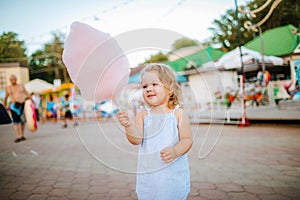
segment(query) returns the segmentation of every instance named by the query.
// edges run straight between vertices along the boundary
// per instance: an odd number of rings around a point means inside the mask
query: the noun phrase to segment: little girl
[[[187,153],[192,145],[192,135],[189,120],[187,116],[179,106],[181,95],[181,91],[173,71],[168,66],[161,64],[150,64],[143,69],[141,74],[142,82],[143,97],[145,102],[149,108],[138,113],[134,123],[131,122],[127,113],[123,112],[118,112],[118,118],[120,122],[125,128],[127,140],[134,145],[140,145],[139,150],[137,171],[136,190],[138,199],[143,200],[182,200],[186,199],[190,191],[190,177]]]

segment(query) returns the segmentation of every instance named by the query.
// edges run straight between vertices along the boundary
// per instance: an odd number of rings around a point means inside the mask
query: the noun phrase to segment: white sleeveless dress
[[[148,114],[144,120],[144,139],[139,149],[136,190],[139,200],[185,200],[190,191],[190,174],[187,154],[184,154],[168,164],[163,161],[160,156],[160,151],[166,147],[172,147],[179,141],[178,130],[178,123],[174,114],[176,107],[173,112],[166,114],[153,114],[148,109]]]

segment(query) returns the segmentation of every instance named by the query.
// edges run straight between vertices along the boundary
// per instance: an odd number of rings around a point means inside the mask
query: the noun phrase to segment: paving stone
[[[12,182],[7,183],[1,187],[4,189],[17,189],[23,185],[21,184],[23,183],[14,181]]]
[[[133,192],[132,190],[130,196],[132,200],[138,200],[137,195],[137,193],[135,191],[134,189]]]
[[[89,184],[93,186],[100,186],[98,185],[102,186],[100,185],[104,186],[102,185],[107,185],[110,183],[106,180],[100,179],[96,180],[92,180]]]
[[[56,180],[43,180],[39,182],[38,185],[41,186],[51,186],[55,184],[56,182]]]
[[[72,182],[56,182],[53,186],[53,188],[70,188],[72,184]]]
[[[264,195],[258,195],[259,199],[262,200],[290,200],[292,199],[281,195],[276,194],[272,194],[268,195],[266,194],[262,194]]]
[[[65,196],[71,191],[69,189],[63,188],[56,188],[52,190],[49,192],[49,195],[54,196]]]
[[[89,185],[88,184],[84,184],[76,183],[71,185],[71,189],[74,190],[87,191],[89,189]]]
[[[22,184],[18,189],[18,190],[23,191],[32,191],[36,186],[37,188],[37,185],[31,184]]]
[[[104,194],[109,192],[110,188],[107,186],[92,186],[89,188],[89,192],[92,194],[97,194],[95,193],[100,194]]]
[[[102,194],[98,193],[93,193],[88,196],[88,200],[101,200],[110,199],[110,196],[106,193],[103,194],[102,192]]]
[[[90,178],[86,177],[75,177],[72,181],[72,183],[76,183],[87,184],[91,182]]]
[[[46,194],[50,192],[53,188],[50,186],[39,186],[35,187],[32,191],[32,193],[39,194]]]
[[[226,193],[226,192],[218,190],[212,190],[204,189],[200,190],[202,189],[199,190],[200,196],[201,197],[202,197],[210,199],[220,199],[225,200],[229,199],[229,198]]]
[[[123,182],[119,181],[120,182],[115,181],[113,182],[108,183],[108,186],[111,188],[126,188],[128,183],[127,182]]]
[[[275,187],[286,187],[287,185],[287,183],[281,181],[271,180],[259,180],[258,183],[264,186]]]
[[[192,188],[196,188],[201,190],[202,189],[212,189],[210,190],[216,189],[216,186],[215,185],[211,183],[203,182],[193,181],[192,183],[191,181],[191,186]]]
[[[258,185],[245,185],[247,186],[243,186],[246,192],[253,194],[273,194],[276,192],[270,187],[269,187]]]
[[[86,191],[70,191],[68,195],[67,194],[67,198],[80,199],[87,199],[89,195],[90,194]]]
[[[300,178],[300,171],[296,170],[285,170],[283,173],[286,175],[298,177],[299,180]]]
[[[109,199],[112,200],[120,200],[120,198],[119,196],[113,196]],[[122,197],[121,199],[124,200],[132,200],[132,198],[130,197]]]
[[[230,200],[259,200],[259,199],[256,195],[245,192],[231,192],[227,193],[230,198]]]
[[[198,126],[192,126],[193,130],[197,130],[195,141],[189,155],[191,178],[191,193],[187,200],[216,199],[240,199],[244,200],[259,199],[300,199],[300,152],[300,144],[299,125],[252,125],[246,128],[240,128],[233,126],[221,126],[213,124],[208,125],[202,124]],[[28,140],[20,145],[14,145],[11,137],[11,126],[1,126],[1,132],[6,129],[8,134],[0,134],[0,141],[11,141],[12,143],[6,142],[1,143],[0,150],[0,199],[30,199],[42,199],[47,195],[47,199],[70,200],[94,199],[105,200],[115,199],[122,200],[126,199],[137,200],[135,189],[136,175],[118,172],[106,167],[94,159],[87,153],[79,139],[77,133],[72,129],[62,129],[56,124],[45,123],[39,127],[40,134],[28,134]],[[106,159],[118,157],[119,169],[128,167],[127,162],[137,162],[125,156],[120,156],[119,152],[110,147],[103,145],[106,139],[101,137],[94,127],[96,123],[86,121],[80,127],[88,134],[82,134],[86,143],[97,147],[100,152],[110,152]],[[200,146],[207,132],[212,133],[217,132],[222,129],[222,136],[213,150],[205,159],[198,159]],[[124,137],[115,137],[117,130],[114,122],[109,120],[100,124],[107,134],[111,136],[112,142],[123,148],[130,146]],[[214,134],[208,134],[207,138],[210,143],[214,143]],[[39,156],[30,155],[29,148],[39,152]],[[11,144],[17,156],[13,156],[11,150]],[[94,139],[93,135],[97,135],[97,140]]]
[[[26,184],[26,183],[29,184],[36,184],[41,181],[40,177],[35,177],[31,178],[23,179],[23,183]]]
[[[299,188],[294,188],[280,187],[276,187],[278,188],[274,188],[274,190],[277,194],[282,195],[288,197],[295,198],[300,197],[300,192]]]
[[[199,189],[198,188],[194,188],[192,187],[190,191],[190,194],[188,195],[193,196],[199,196],[200,194],[199,193]]]
[[[130,196],[130,191],[127,189],[113,188],[115,189],[110,189],[108,193],[117,197],[123,197],[121,198],[125,197]]]
[[[9,199],[9,197],[13,195],[16,191],[15,189],[1,189],[0,192],[0,198],[1,200],[4,199]]]
[[[66,197],[60,196],[50,196],[46,199],[49,200],[70,200]]]
[[[187,200],[210,200],[208,198],[196,196],[188,196]]]
[[[241,185],[235,184],[230,183],[228,184],[217,183],[216,185],[217,189],[227,192],[243,192],[244,190]]]
[[[46,200],[48,197],[48,195],[44,194],[33,194],[29,196],[27,200]]]
[[[23,200],[28,198],[31,194],[31,192],[23,191],[18,191],[14,193],[8,198],[13,199],[20,200],[18,199],[22,200],[21,199]]]

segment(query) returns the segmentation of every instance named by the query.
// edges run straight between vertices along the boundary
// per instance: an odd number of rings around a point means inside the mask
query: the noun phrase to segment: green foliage
[[[31,79],[38,78],[45,80],[49,82],[53,82],[54,79],[61,79],[63,83],[64,82],[70,82],[70,79],[68,75],[65,67],[62,61],[63,43],[62,41],[64,36],[58,33],[53,33],[53,40],[48,43],[44,44],[44,45],[43,49],[38,50],[31,55],[31,58],[29,63],[30,69],[30,77]]]
[[[149,59],[145,60],[145,63],[149,63],[164,62],[168,60],[168,59],[167,55],[166,55],[161,52],[158,53],[153,55],[151,55]]]
[[[1,63],[8,62],[25,62],[27,61],[27,57],[25,52],[26,50],[24,46],[24,41],[21,41],[17,39],[18,34],[11,32],[5,32],[1,35],[0,36],[0,61]]]
[[[221,44],[221,49],[226,52],[231,50],[237,47],[238,45],[238,23],[236,19],[235,9],[228,9],[224,15],[221,15],[221,19],[217,20],[216,18],[213,22],[214,27],[211,27],[210,30],[212,31],[213,35],[211,39],[213,43],[217,44]],[[241,27],[241,44],[244,44],[249,41],[253,38],[252,34],[254,32],[246,30],[244,27]],[[242,24],[248,19],[240,14],[239,13],[240,23],[241,24]]]
[[[261,27],[262,31],[266,31],[266,30],[290,24],[296,26],[294,27],[299,27],[300,23],[300,0],[282,0],[274,10],[272,14],[268,19]],[[265,8],[265,9],[260,12],[256,13],[256,17],[252,19],[254,24],[258,23],[260,21],[266,16],[272,5],[272,3]],[[262,6],[266,1],[264,0],[254,0],[248,4],[249,9],[252,10]]]
[[[238,45],[238,28],[237,18],[235,13],[235,9],[228,9],[220,18],[213,21],[213,27],[208,29],[212,31],[212,35],[211,39],[214,44],[220,44],[223,51],[229,51],[236,48]],[[263,32],[269,29],[289,24],[299,27],[300,23],[300,0],[284,0],[275,8],[272,14],[266,22],[261,26],[262,32]],[[256,17],[252,18],[247,14],[238,13],[238,17],[240,21],[240,25],[241,39],[240,43],[242,45],[253,39],[255,37],[259,34],[250,30],[247,30],[244,26],[244,22],[249,21],[253,23],[251,24],[255,24],[262,20],[267,14],[269,11],[273,2],[270,5],[260,12],[256,13]],[[255,10],[266,2],[266,0],[254,0],[246,4],[247,10]]]
[[[187,38],[183,37],[185,38],[183,38],[176,40],[172,46],[173,51],[174,50],[177,50],[181,48],[193,46],[195,46],[199,45],[197,41],[195,40],[194,40]]]

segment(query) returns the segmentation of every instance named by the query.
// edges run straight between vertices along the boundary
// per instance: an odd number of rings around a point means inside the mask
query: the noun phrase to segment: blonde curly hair
[[[158,78],[164,85],[167,88],[171,91],[171,94],[169,98],[168,104],[168,108],[170,109],[174,109],[176,105],[180,105],[182,107],[181,103],[182,99],[182,94],[180,86],[177,80],[177,78],[175,72],[168,66],[164,64],[158,63],[149,63],[151,64],[146,64],[141,73],[141,77],[143,77],[144,73],[147,72],[154,72],[157,74]]]

